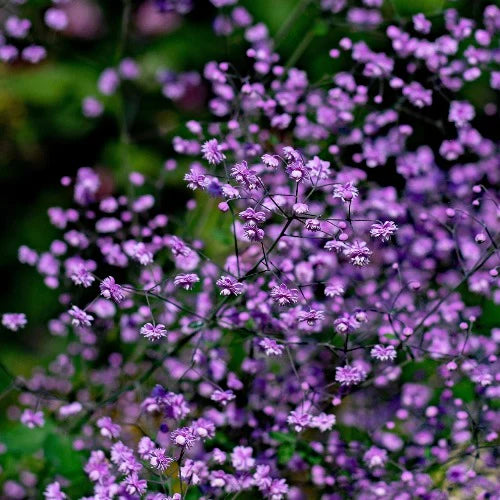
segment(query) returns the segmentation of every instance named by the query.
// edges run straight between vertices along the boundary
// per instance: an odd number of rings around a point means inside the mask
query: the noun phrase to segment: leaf
[[[295,443],[286,443],[279,446],[279,447],[277,451],[278,461],[281,464],[286,464],[292,457],[295,452]]]
[[[50,432],[46,437],[43,446],[45,457],[54,470],[61,474],[73,477],[82,471],[82,458],[80,454],[73,449],[71,441],[69,437],[59,435],[54,432]]]
[[[269,433],[270,437],[281,443],[295,443],[296,439],[294,435],[282,432],[274,431],[273,431]]]

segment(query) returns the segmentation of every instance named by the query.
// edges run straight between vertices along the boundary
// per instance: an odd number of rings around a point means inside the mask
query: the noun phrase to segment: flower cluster
[[[494,90],[500,89],[499,56],[494,44],[500,30],[500,8],[486,5],[481,24],[448,8],[439,23],[419,13],[405,23],[389,24],[377,49],[345,36],[330,53],[331,59],[345,58],[349,71],[332,71],[327,82],[311,82],[306,72],[280,61],[267,28],[233,0],[211,1],[221,10],[214,25],[218,35],[242,29],[254,70],[244,79],[226,62],[207,62],[203,76],[212,93],[208,104],[213,121],[188,121],[185,134],[173,137],[173,150],[186,168],[183,174],[186,189],[204,207],[213,206],[230,242],[224,255],[210,253],[210,243],[191,237],[161,212],[161,204],[137,171],[129,176],[131,195],[103,193],[100,172],[86,167],[62,182],[73,190],[74,208],[51,208],[48,216],[63,236],[42,254],[23,245],[19,250],[19,261],[36,268],[49,288],[61,289],[62,312],[49,323],[50,334],[67,338],[67,351],[17,387],[22,391],[20,422],[32,429],[53,418],[72,435],[73,447],[84,456],[89,498],[186,498],[220,498],[245,492],[258,498],[433,498],[489,498],[499,490],[492,472],[498,461],[498,349],[500,330],[482,322],[487,307],[499,302],[499,151],[492,132],[477,118],[491,114],[492,102],[482,109],[465,98],[464,87],[483,76]],[[380,1],[321,0],[320,9],[335,16],[345,11],[349,24],[375,30],[384,21]],[[134,66],[103,71],[97,84],[102,94],[113,92]],[[62,499],[71,482],[52,471],[54,479],[44,484],[46,498]],[[13,332],[26,326],[24,314],[4,314],[2,324]],[[190,10],[190,2],[157,2],[159,9]],[[172,94],[179,79],[166,84]]]

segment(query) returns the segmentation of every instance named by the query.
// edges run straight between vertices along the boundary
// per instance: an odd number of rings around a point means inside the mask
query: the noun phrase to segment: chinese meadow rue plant
[[[331,50],[332,66],[318,83],[303,70],[281,59],[268,28],[234,0],[211,0],[219,10],[213,26],[218,36],[243,33],[251,69],[248,75],[228,62],[207,61],[203,74],[159,75],[163,93],[172,100],[180,99],[192,85],[204,85],[209,91],[210,121],[189,120],[172,139],[173,154],[158,178],[181,168],[186,190],[197,198],[189,202],[217,212],[230,241],[224,255],[210,255],[210,243],[187,233],[162,210],[156,180],[130,171],[127,194],[107,191],[101,171],[86,166],[61,181],[72,192],[73,206],[49,208],[50,221],[62,234],[46,252],[20,246],[18,260],[37,269],[48,287],[60,290],[61,314],[49,322],[47,334],[66,338],[66,347],[48,367],[40,367],[25,381],[3,366],[11,381],[8,391],[19,391],[18,417],[28,433],[50,425],[70,440],[85,477],[77,484],[62,470],[34,468],[30,485],[15,477],[4,483],[4,494],[13,499],[21,487],[26,496],[41,494],[50,499],[73,498],[210,498],[329,499],[494,498],[500,488],[493,472],[498,464],[499,328],[484,327],[485,308],[498,304],[500,157],[494,131],[480,124],[497,110],[493,101],[482,107],[467,99],[464,88],[478,78],[486,80],[493,95],[500,87],[499,53],[500,8],[485,3],[478,19],[467,18],[451,7],[435,17],[420,13],[391,22],[378,0],[316,2],[321,16],[342,21],[349,28]],[[135,79],[141,70],[133,60],[123,58],[118,66],[104,70],[96,85],[102,95],[118,94],[122,79]],[[27,50],[18,47],[30,29],[29,20],[8,18],[0,58],[9,62]],[[24,313],[4,313],[2,323],[10,335],[26,335],[30,328]],[[51,30],[65,30],[64,2],[55,2],[43,18]],[[197,3],[176,0],[154,2],[158,10],[186,16]],[[351,29],[375,30],[381,39],[374,48],[350,34]],[[100,101],[86,99],[82,113],[95,119],[104,109]],[[337,59],[342,59],[344,71],[333,71]]]

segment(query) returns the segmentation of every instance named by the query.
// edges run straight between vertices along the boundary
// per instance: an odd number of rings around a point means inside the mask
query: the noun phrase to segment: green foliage
[[[398,15],[405,17],[411,16],[418,13],[422,13],[428,15],[436,14],[442,11],[445,4],[445,0],[389,0]]]

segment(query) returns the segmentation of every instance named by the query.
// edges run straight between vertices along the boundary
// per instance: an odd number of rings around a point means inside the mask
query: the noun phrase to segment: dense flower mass
[[[75,498],[145,498],[150,500],[196,498],[341,499],[494,498],[500,488],[493,472],[498,465],[500,330],[484,320],[500,301],[499,277],[500,255],[500,154],[494,131],[483,124],[497,112],[494,95],[500,88],[499,53],[500,7],[476,2],[485,8],[446,9],[439,15],[390,16],[379,0],[317,0],[318,27],[323,18],[350,27],[329,53],[332,63],[323,79],[314,82],[293,57],[282,61],[269,29],[236,0],[210,0],[217,12],[213,25],[217,36],[243,35],[251,64],[248,76],[228,62],[208,61],[200,79],[163,74],[163,92],[176,101],[203,84],[213,119],[188,121],[172,139],[173,154],[157,177],[130,172],[128,194],[110,193],[102,170],[83,167],[61,181],[71,191],[75,207],[49,209],[50,222],[62,233],[47,252],[20,246],[19,261],[36,268],[49,288],[60,290],[61,313],[49,323],[49,333],[67,340],[66,350],[25,380],[5,369],[11,380],[8,391],[21,391],[16,414],[29,433],[48,426],[71,439],[70,451],[78,456],[79,483],[56,468],[32,468],[40,474],[31,487],[13,479],[4,483],[5,496],[14,499],[17,486],[53,499]],[[189,212],[201,205],[200,217],[204,225],[211,210],[218,224],[206,242],[164,213],[159,190],[176,168],[190,196]],[[8,63],[20,58],[38,59],[25,54],[31,21],[10,15],[0,36],[0,59]],[[128,58],[102,72],[96,85],[102,95],[120,98],[120,85],[139,76],[142,68]],[[46,27],[57,32],[67,30],[66,2],[56,2],[44,15]],[[162,15],[187,15],[198,7],[187,0],[149,2]],[[24,313],[5,313],[1,324],[13,332],[28,327]],[[475,100],[468,85],[480,78],[488,81],[491,96]],[[94,119],[104,111],[101,102],[85,101],[83,114]],[[214,251],[209,240],[221,234],[225,249]],[[307,4],[299,1],[291,23]],[[356,29],[378,36],[356,36]]]

